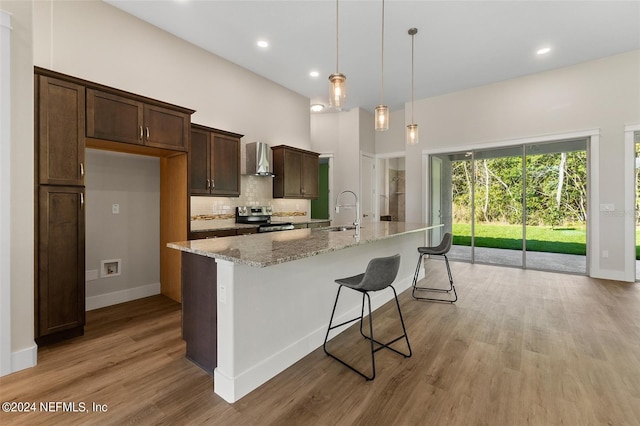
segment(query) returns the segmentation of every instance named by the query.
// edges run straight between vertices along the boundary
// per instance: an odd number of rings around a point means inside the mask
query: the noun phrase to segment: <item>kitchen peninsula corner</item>
[[[336,288],[333,281],[336,277],[358,274],[371,258],[400,253],[402,257],[396,287],[400,292],[410,286],[413,274],[416,247],[424,245],[428,225],[393,222],[372,222],[363,226],[358,237],[351,231],[337,231],[333,228],[317,229],[298,229],[289,231],[172,243],[168,247],[182,251],[183,335],[187,343],[187,356],[214,376],[214,391],[228,402],[236,401],[320,346],[323,339]],[[354,294],[346,303],[347,308],[337,314],[346,319],[359,309],[359,298]],[[372,298],[374,310],[391,299],[392,293],[381,292]]]

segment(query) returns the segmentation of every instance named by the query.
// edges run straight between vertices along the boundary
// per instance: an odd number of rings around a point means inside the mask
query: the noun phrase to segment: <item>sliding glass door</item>
[[[523,153],[521,146],[474,151],[475,170],[474,221],[474,255],[476,262],[521,267],[523,263],[523,228],[522,224],[523,210],[522,196],[523,192]]]
[[[528,268],[577,273],[586,273],[587,180],[587,163],[586,140],[574,140],[568,141],[530,145],[526,146],[526,264]]]
[[[433,222],[443,222],[445,230],[451,230],[455,238],[450,259],[527,268],[578,273],[586,273],[587,151],[587,139],[536,144],[520,145],[455,153],[432,155],[430,162],[430,215]]]

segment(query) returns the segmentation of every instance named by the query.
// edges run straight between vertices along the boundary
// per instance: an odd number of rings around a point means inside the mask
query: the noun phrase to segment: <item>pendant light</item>
[[[387,105],[384,105],[383,99],[384,95],[384,21],[385,15],[384,0],[382,0],[382,26],[381,37],[382,41],[381,56],[381,103],[375,109],[375,131],[385,131],[389,129],[389,110]]]
[[[411,35],[411,124],[407,125],[406,137],[406,141],[408,145],[413,145],[418,144],[419,140],[418,129],[418,125],[414,121],[414,36],[418,32],[417,28],[412,28],[408,30],[408,34]]]
[[[336,108],[337,110],[341,110],[345,103],[346,99],[346,76],[338,71],[339,57],[339,17],[338,0],[336,0],[336,72],[329,76],[330,86],[330,92],[329,103],[330,107]]]

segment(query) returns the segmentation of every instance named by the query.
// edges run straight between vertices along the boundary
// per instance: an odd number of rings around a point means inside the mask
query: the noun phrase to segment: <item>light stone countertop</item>
[[[355,230],[339,231],[331,231],[327,229],[312,229],[308,228],[277,232],[226,237],[224,238],[195,240],[183,242],[167,243],[168,247],[190,253],[256,267],[265,267],[283,263],[385,239],[400,235],[428,230],[442,225],[433,226],[422,223],[388,222],[368,222],[362,226],[359,238],[355,237]]]

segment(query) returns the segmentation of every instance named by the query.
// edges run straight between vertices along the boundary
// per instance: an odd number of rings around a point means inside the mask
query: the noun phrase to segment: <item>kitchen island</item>
[[[182,252],[183,336],[187,343],[187,357],[214,375],[214,391],[228,402],[236,401],[322,345],[337,288],[335,279],[363,272],[370,259],[400,253],[402,258],[399,273],[394,285],[399,293],[410,286],[417,257],[416,247],[425,245],[428,230],[434,227],[424,224],[393,222],[364,223],[358,237],[354,230],[338,231],[334,229],[301,229],[270,233],[173,243],[167,245]],[[361,298],[353,291],[336,313],[339,321],[359,314]],[[392,291],[377,292],[371,299],[375,310],[393,297]]]

